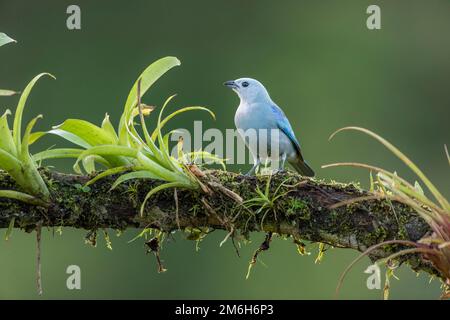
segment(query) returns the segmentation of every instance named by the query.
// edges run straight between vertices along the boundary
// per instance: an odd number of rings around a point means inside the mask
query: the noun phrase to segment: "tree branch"
[[[161,182],[150,180],[138,180],[123,184],[110,192],[110,187],[116,177],[104,178],[87,188],[82,187],[93,176],[83,176],[59,173],[41,169],[41,173],[50,189],[53,203],[47,208],[37,207],[0,197],[0,228],[7,228],[12,218],[15,217],[15,227],[30,231],[35,230],[38,224],[49,227],[58,226],[80,228],[90,230],[105,228],[121,229],[151,227],[166,231],[189,228],[225,229],[233,236],[238,232],[246,236],[253,231],[271,232],[291,236],[297,241],[301,239],[329,244],[335,247],[355,249],[362,252],[372,245],[389,240],[418,240],[430,232],[429,226],[409,207],[397,202],[391,203],[384,199],[375,199],[368,193],[351,184],[328,183],[304,178],[290,172],[278,173],[271,178],[269,198],[273,200],[278,195],[282,195],[258,213],[259,206],[248,207],[244,201],[257,197],[257,187],[264,191],[268,180],[268,176],[250,177],[224,171],[208,170],[202,179],[210,192],[206,193],[202,190],[177,190],[175,198],[173,190],[163,191],[149,198],[143,218],[139,214],[140,204],[148,191]],[[402,262],[406,262],[416,271],[422,270],[434,275],[440,276],[434,267],[418,255],[411,254],[404,257]],[[374,260],[386,257],[406,247],[392,244],[371,253],[370,258]],[[4,172],[0,172],[0,189],[18,189],[12,179]],[[356,203],[351,201],[361,197],[365,200]],[[344,201],[343,205],[335,206]]]

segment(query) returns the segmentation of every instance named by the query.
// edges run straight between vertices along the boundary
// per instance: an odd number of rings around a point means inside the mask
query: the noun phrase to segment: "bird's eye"
[[[248,87],[249,85],[249,83],[245,81],[242,83],[243,88],[244,87]]]

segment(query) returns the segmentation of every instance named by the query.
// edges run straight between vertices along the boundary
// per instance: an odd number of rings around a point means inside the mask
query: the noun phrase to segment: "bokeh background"
[[[331,142],[326,139],[335,129],[348,125],[359,125],[378,132],[398,146],[414,160],[446,195],[450,194],[448,167],[443,148],[444,143],[449,143],[450,93],[450,2],[446,0],[421,1],[417,0],[387,1],[343,0],[309,1],[237,0],[215,1],[44,1],[0,0],[0,30],[19,41],[0,49],[0,88],[21,90],[34,75],[46,71],[56,75],[57,81],[44,79],[35,87],[26,110],[26,120],[41,112],[46,117],[38,125],[43,130],[68,118],[81,118],[100,124],[106,111],[117,122],[130,87],[141,71],[154,60],[168,54],[181,58],[182,65],[163,77],[144,98],[145,103],[160,105],[169,94],[177,93],[179,105],[208,105],[218,116],[216,123],[197,112],[174,120],[174,127],[190,128],[193,120],[205,120],[204,127],[233,128],[233,115],[238,103],[237,97],[222,86],[223,81],[244,76],[256,77],[265,84],[274,99],[286,112],[301,142],[305,155],[320,177],[342,181],[359,181],[367,187],[368,173],[354,168],[320,169],[323,164],[340,161],[354,160],[382,166],[410,179],[415,179],[400,162],[374,141],[358,133],[344,133]],[[292,299],[332,299],[339,275],[357,253],[350,250],[329,250],[320,265],[314,265],[317,245],[308,246],[311,256],[299,256],[292,242],[275,239],[270,251],[263,253],[249,280],[244,280],[249,259],[263,238],[263,234],[252,234],[252,242],[241,249],[241,258],[237,257],[230,242],[219,248],[225,233],[217,231],[201,243],[199,252],[195,252],[195,244],[177,233],[173,240],[165,243],[162,255],[168,272],[158,275],[153,255],[146,255],[142,242],[127,243],[139,231],[129,230],[119,237],[112,236],[113,250],[109,252],[101,238],[96,249],[84,244],[85,231],[64,229],[62,235],[53,235],[52,230],[44,231],[42,255],[44,296],[38,297],[35,285],[35,235],[16,231],[8,242],[0,241],[0,298],[62,298],[66,299],[93,298]],[[392,280],[391,299],[437,299],[440,293],[439,283],[402,266],[397,273],[401,281]],[[367,290],[364,271],[370,262],[364,259],[351,273],[342,290],[342,297],[352,299],[382,299],[382,290]],[[382,30],[370,31],[366,28],[366,7],[377,3],[382,9]],[[72,264],[80,265],[82,274],[82,290],[69,291],[66,287],[66,267]],[[81,8],[82,30],[71,31],[66,28],[66,7],[77,3]],[[63,140],[49,136],[36,147],[69,146]],[[0,109],[15,108],[18,97],[1,97]],[[71,161],[52,162],[60,171],[71,171]],[[245,170],[249,168],[231,166],[229,170]]]

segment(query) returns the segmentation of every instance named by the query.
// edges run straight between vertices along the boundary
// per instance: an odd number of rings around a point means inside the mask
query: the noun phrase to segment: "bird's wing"
[[[274,115],[276,119],[276,122],[278,127],[290,140],[293,144],[301,160],[303,160],[303,158],[301,152],[300,145],[297,139],[296,138],[288,119],[287,118],[284,113],[278,106],[272,104],[271,108]]]

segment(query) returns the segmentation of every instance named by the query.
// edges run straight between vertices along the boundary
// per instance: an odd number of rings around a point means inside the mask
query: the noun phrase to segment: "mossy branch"
[[[404,240],[417,241],[431,231],[427,223],[417,215],[413,209],[400,203],[371,197],[369,193],[352,184],[333,183],[304,178],[289,172],[275,174],[269,181],[267,176],[250,177],[229,172],[210,170],[200,178],[206,186],[198,191],[177,189],[175,198],[173,189],[164,190],[151,197],[146,204],[144,217],[139,215],[140,206],[147,192],[162,182],[142,179],[125,183],[110,191],[111,186],[115,180],[113,176],[99,180],[89,187],[82,186],[94,177],[59,173],[41,168],[41,173],[51,193],[51,205],[45,208],[26,204],[10,199],[0,198],[0,228],[7,228],[14,217],[16,227],[30,232],[40,225],[44,227],[70,227],[91,230],[106,228],[118,229],[151,227],[166,231],[189,228],[226,229],[231,237],[239,233],[246,236],[251,232],[268,232],[291,236],[297,243],[300,239],[329,244],[335,247],[355,249],[362,252],[372,245],[389,240]],[[440,276],[434,267],[419,256],[412,254],[401,258],[417,271],[422,270],[434,275]],[[257,190],[265,190],[269,182],[268,194],[274,201],[260,211],[256,205],[246,206],[247,201],[258,197]],[[399,245],[388,245],[371,253],[370,258],[375,261],[405,248]],[[8,174],[0,171],[0,189],[19,189]],[[360,202],[351,201],[362,197]]]

